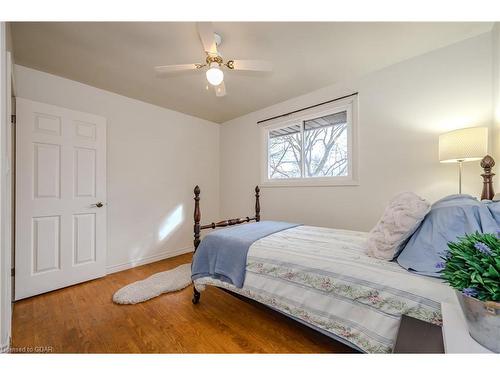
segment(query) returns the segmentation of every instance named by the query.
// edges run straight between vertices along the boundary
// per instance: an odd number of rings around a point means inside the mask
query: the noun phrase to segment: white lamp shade
[[[488,148],[488,127],[474,127],[470,128],[460,129],[445,133],[439,136],[439,160],[443,163],[449,163],[462,161],[466,162],[469,161],[480,160],[487,154]]]

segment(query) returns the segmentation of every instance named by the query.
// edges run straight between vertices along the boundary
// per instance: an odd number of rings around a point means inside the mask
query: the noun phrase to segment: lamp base
[[[458,171],[459,176],[458,189],[458,194],[462,194],[462,178],[463,164],[463,160],[458,160],[458,167],[459,173]]]

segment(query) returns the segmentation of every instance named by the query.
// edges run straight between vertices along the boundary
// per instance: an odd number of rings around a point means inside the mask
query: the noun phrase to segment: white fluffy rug
[[[183,289],[191,284],[191,264],[184,264],[173,269],[155,274],[145,279],[130,284],[122,288],[115,293],[113,297],[113,301],[118,304],[134,304],[142,302],[158,296],[164,293],[176,291]]]

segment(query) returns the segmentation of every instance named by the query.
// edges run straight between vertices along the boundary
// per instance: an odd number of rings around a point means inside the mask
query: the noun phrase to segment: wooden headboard
[[[259,186],[255,186],[255,215],[241,218],[228,219],[204,225],[199,224],[201,220],[200,199],[200,195],[201,191],[198,185],[194,189],[194,199],[195,203],[194,214],[194,244],[195,252],[200,242],[200,231],[206,229],[212,229],[240,224],[252,221],[259,222],[260,220],[260,191]],[[490,200],[494,198],[493,179],[494,173],[491,172],[495,164],[494,160],[489,154],[481,160],[480,165],[483,169],[483,173],[481,175],[483,179],[483,184],[481,196],[481,200]]]
[[[199,224],[201,220],[200,199],[200,195],[201,191],[198,185],[194,189],[194,199],[195,203],[194,214],[194,250],[196,251],[201,241],[200,238],[200,231],[206,229],[212,229],[240,224],[252,221],[259,222],[260,220],[260,190],[258,186],[255,187],[255,215],[251,217],[229,219],[204,225]],[[480,165],[483,169],[483,173],[481,175],[483,179],[483,186],[481,196],[481,200],[487,199],[490,200],[494,198],[493,181],[494,174],[491,171],[495,164],[494,159],[488,155],[481,160]],[[200,299],[200,293],[194,285],[192,303],[197,304]]]

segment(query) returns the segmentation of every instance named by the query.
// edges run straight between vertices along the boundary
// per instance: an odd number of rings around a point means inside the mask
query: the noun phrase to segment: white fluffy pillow
[[[366,251],[368,255],[380,259],[391,260],[398,255],[404,245],[406,240],[414,233],[426,215],[430,210],[430,204],[426,200],[411,192],[404,192],[398,194],[390,201],[383,214],[380,220],[370,232],[367,242],[367,249]]]

